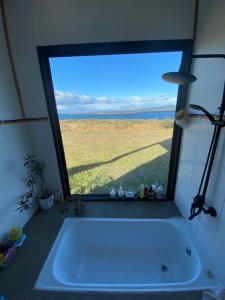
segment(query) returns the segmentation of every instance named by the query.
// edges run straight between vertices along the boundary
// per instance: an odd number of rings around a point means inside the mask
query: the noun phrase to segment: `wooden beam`
[[[196,40],[197,30],[198,20],[199,4],[199,0],[195,0],[195,13],[194,18],[193,33],[193,38],[194,42]]]
[[[6,17],[5,12],[3,0],[0,0],[1,13],[2,19],[3,28],[6,44],[8,54],[9,58],[10,66],[11,66],[12,74],[16,90],[18,98],[19,105],[22,118],[24,118],[26,117],[22,99],[21,93],[17,76],[14,62],[11,48],[9,36],[7,25]]]
[[[22,123],[35,122],[48,121],[48,117],[39,117],[37,118],[28,118],[18,119],[4,120],[0,120],[0,126],[8,125],[13,124],[18,124]]]

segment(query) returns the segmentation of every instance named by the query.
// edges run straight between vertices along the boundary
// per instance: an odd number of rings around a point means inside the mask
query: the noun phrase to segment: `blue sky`
[[[181,52],[168,52],[166,53],[136,54],[120,55],[85,56],[79,57],[50,58],[50,62],[55,93],[58,111],[62,113],[106,111],[113,111],[139,109],[148,108],[172,104],[176,104],[177,86],[167,83],[160,78],[162,74],[169,71],[175,71],[179,69],[181,58]]]

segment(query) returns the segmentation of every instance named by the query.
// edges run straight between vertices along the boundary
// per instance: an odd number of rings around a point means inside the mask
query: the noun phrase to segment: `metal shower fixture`
[[[163,74],[162,77],[164,80],[170,83],[172,83],[180,85],[186,84],[190,84],[196,81],[197,79],[198,78],[194,75],[190,73],[186,73],[182,71],[182,62],[179,71],[175,72],[168,72]],[[192,59],[199,58],[225,58],[225,55],[223,54],[202,54],[198,55],[192,55],[191,57]]]
[[[211,142],[205,165],[200,184],[197,195],[193,199],[190,211],[190,215],[189,220],[191,220],[202,212],[211,215],[212,217],[216,217],[217,213],[214,207],[207,207],[205,204],[205,198],[209,182],[214,160],[218,144],[221,131],[222,128],[225,127],[224,115],[225,109],[225,82],[224,87],[222,101],[221,105],[219,109],[219,116],[220,117],[216,118],[200,105],[192,104],[189,105],[190,108],[203,112],[214,127],[214,131]],[[192,74],[182,72],[182,63],[178,72],[171,72],[163,74],[162,78],[170,83],[174,83],[179,85],[192,83],[197,80],[197,77]],[[225,54],[205,54],[203,55],[194,55],[190,58],[221,58],[225,59]]]
[[[172,72],[164,73],[162,76],[163,79],[168,82],[171,83],[182,85],[183,84],[188,84],[192,83],[197,80],[197,77],[192,74],[184,73],[180,71],[176,72]]]

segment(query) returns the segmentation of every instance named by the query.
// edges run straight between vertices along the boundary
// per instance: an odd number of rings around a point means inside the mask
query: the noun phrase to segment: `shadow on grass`
[[[136,191],[140,186],[141,183],[147,184],[147,185],[155,183],[156,181],[161,182],[166,189],[167,184],[170,156],[171,138],[163,141],[142,147],[116,157],[108,161],[89,164],[71,168],[68,171],[70,176],[78,173],[83,171],[90,170],[109,163],[114,162],[122,158],[131,154],[136,153],[143,150],[156,145],[159,145],[168,151],[164,154],[159,156],[153,160],[139,166],[133,170],[128,172],[119,178],[106,184],[102,186],[97,186],[90,191],[91,194],[103,194],[107,193],[114,187],[118,189],[119,186],[122,185],[124,189]]]
[[[107,164],[109,164],[127,156],[138,152],[154,146],[156,145],[160,145],[168,150],[170,146],[171,142],[171,139],[167,139],[159,143],[156,143],[145,146],[134,150],[123,154],[113,158],[113,159],[106,161],[102,162],[98,162],[90,164],[82,165],[75,167],[69,168],[68,171],[69,176],[72,176],[76,174],[81,172],[90,170],[101,166]]]
[[[141,165],[133,170],[130,171],[122,176],[116,180],[109,183],[103,186],[98,186],[91,190],[91,194],[108,193],[114,186],[117,190],[121,184],[125,190],[130,190],[137,191],[141,183],[149,185],[154,183],[158,181],[162,183],[165,188],[167,187],[168,174],[169,168],[170,154],[171,142],[171,138],[164,141],[159,143],[157,143],[168,150],[165,154],[159,156],[153,160]]]

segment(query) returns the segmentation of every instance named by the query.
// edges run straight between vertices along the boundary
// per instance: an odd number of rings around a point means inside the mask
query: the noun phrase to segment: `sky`
[[[80,113],[129,110],[144,109],[161,106],[175,104],[177,95],[177,86],[166,82],[162,80],[161,75],[166,72],[178,70],[181,62],[181,52],[168,52],[164,53],[157,53],[135,54],[69,57],[57,58],[51,58],[50,63],[54,88],[57,107],[59,113]]]

